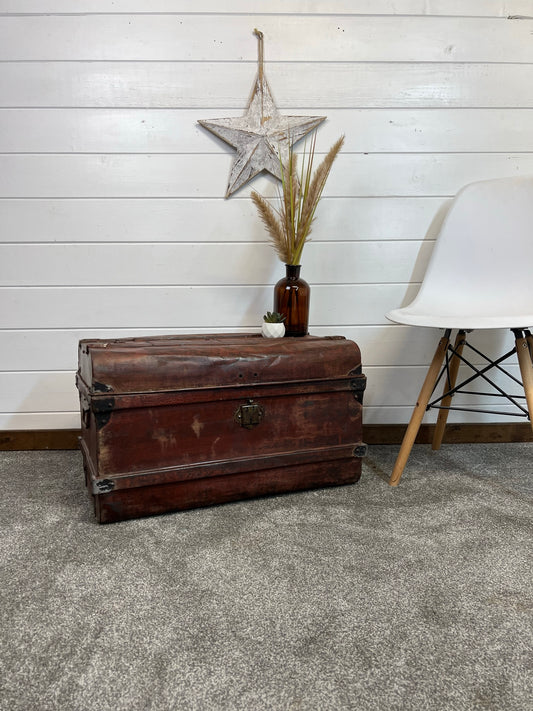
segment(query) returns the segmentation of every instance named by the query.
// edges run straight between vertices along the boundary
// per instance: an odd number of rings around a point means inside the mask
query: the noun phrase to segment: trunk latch
[[[259,404],[254,402],[253,399],[249,399],[247,403],[240,406],[236,411],[234,415],[234,420],[244,428],[251,429],[260,423],[264,416],[264,408]]]

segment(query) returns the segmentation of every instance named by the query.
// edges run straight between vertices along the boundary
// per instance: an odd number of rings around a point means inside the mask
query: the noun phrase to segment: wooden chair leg
[[[525,333],[526,339],[529,345],[529,349],[531,358],[533,365],[533,336],[529,330],[526,330]]]
[[[529,349],[528,341],[528,337],[518,337],[516,340],[516,346],[521,375],[525,393],[531,427],[533,430],[533,366]]]
[[[397,486],[401,477],[414,443],[428,403],[435,386],[449,343],[450,332],[448,330],[440,340],[431,364],[429,368],[408,426],[392,473],[388,483],[392,486]]]
[[[454,350],[455,351],[450,360],[449,367],[449,375],[444,384],[443,391],[443,395],[449,390],[453,389],[456,384],[458,372],[461,361],[459,356],[462,354],[465,342],[465,331],[459,331],[455,339]],[[439,450],[443,439],[449,413],[449,409],[441,409],[439,412],[432,442],[432,450]],[[452,396],[443,397],[441,404],[444,408],[450,407]],[[456,351],[458,355],[454,355]]]

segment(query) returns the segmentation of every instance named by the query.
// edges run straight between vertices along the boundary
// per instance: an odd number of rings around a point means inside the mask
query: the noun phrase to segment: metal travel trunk
[[[82,431],[81,440],[87,487],[93,499],[97,520],[103,523],[254,497],[319,487],[353,483],[359,479],[365,447],[362,442],[362,402],[366,379],[362,373],[359,346],[341,336],[268,339],[256,334],[197,335],[108,340],[81,340],[79,346],[79,368],[76,381],[80,397]]]

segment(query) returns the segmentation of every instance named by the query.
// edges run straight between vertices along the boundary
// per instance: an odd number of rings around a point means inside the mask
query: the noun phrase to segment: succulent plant
[[[264,322],[269,323],[281,323],[286,319],[285,315],[283,315],[277,312],[267,312],[263,317]]]

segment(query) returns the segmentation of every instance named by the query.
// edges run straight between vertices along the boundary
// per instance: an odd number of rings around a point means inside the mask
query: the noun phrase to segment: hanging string
[[[258,63],[259,67],[258,74],[260,82],[264,81],[263,80],[263,38],[264,36],[262,32],[255,28],[253,32],[258,38]]]

